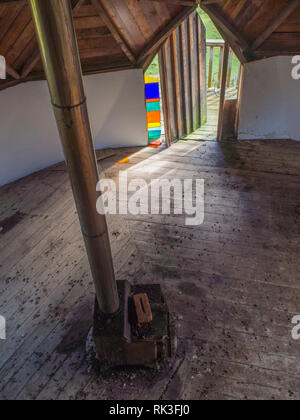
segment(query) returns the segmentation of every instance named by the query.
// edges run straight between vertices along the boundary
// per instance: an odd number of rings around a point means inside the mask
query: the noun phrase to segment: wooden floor
[[[88,370],[85,352],[85,339],[91,324],[94,292],[77,220],[67,174],[63,164],[43,171],[0,189],[0,272],[0,314],[7,318],[7,341],[0,341],[0,399],[7,399],[300,399],[300,342],[291,338],[293,315],[300,314],[299,283],[300,263],[300,143],[289,141],[259,141],[228,143],[180,141],[168,149],[143,149],[122,165],[114,164],[133,150],[107,152],[102,162],[107,176],[116,178],[120,170],[127,171],[130,178],[141,177],[149,181],[155,178],[205,179],[205,223],[197,227],[186,227],[183,216],[152,216],[108,217],[117,278],[141,283],[158,281],[162,284],[171,312],[178,339],[178,354],[173,364],[159,372],[131,369],[116,371],[104,377]]]

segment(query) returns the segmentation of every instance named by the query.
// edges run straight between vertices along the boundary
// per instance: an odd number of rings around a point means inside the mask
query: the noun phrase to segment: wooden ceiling
[[[222,34],[231,44],[241,61],[248,61],[280,55],[300,54],[300,0],[203,0],[201,3],[202,7],[210,16]]]
[[[178,25],[196,8],[198,3],[210,16],[225,39],[227,39],[242,62],[279,55],[300,53],[300,0],[100,0],[71,0],[83,70],[85,74],[106,71],[139,67],[146,68],[158,51],[163,42]],[[0,54],[6,58],[8,75],[6,81],[0,80],[0,90],[25,81],[43,79],[44,75],[27,0],[0,0]]]
[[[85,74],[112,70],[141,67],[146,67],[151,61],[163,42],[169,35],[196,7],[196,2],[188,0],[72,0],[73,13],[83,70]],[[27,0],[0,0],[0,55],[5,57],[7,65],[7,79],[0,81],[0,90],[24,81],[36,80],[44,78],[43,68]]]

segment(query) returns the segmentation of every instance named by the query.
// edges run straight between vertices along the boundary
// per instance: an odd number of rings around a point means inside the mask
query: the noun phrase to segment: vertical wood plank
[[[176,116],[177,112],[176,101],[175,82],[174,77],[174,63],[172,37],[169,37],[167,41],[166,41],[164,45],[165,55],[165,63],[166,67],[167,79],[166,84],[167,82],[168,99],[170,111],[170,130],[171,142],[178,138],[177,122],[177,118]]]
[[[200,17],[197,13],[198,44],[199,48],[199,53],[198,55],[199,59],[198,63],[199,67],[198,70],[199,74],[200,92],[200,99],[199,97],[200,105],[200,126],[204,125],[207,121],[207,67],[206,63],[207,58],[206,37],[206,30],[205,26],[200,18]]]
[[[237,84],[236,87],[238,91],[240,87],[241,75],[243,65],[240,63],[239,68],[238,76],[237,80]]]
[[[214,47],[211,46],[210,48],[210,52],[209,67],[208,84],[208,88],[211,88],[212,86],[213,67],[214,50]]]
[[[240,110],[242,97],[244,78],[244,74],[245,66],[241,64],[240,67],[239,71],[238,84],[238,91],[237,110],[236,115],[235,130],[235,134],[236,138],[238,138],[238,134],[240,117]]]
[[[166,65],[165,50],[164,45],[160,50],[158,55],[159,59],[160,77],[162,97],[162,102],[164,119],[165,133],[166,143],[170,148],[172,141],[170,129],[170,113],[169,98],[167,86],[167,76]]]
[[[224,47],[220,47],[220,51],[219,68],[218,81],[218,85],[217,86],[219,90],[221,86],[222,69],[222,66],[224,58]]]
[[[217,140],[220,141],[222,140],[223,131],[224,111],[224,107],[226,91],[226,87],[227,75],[229,56],[229,45],[226,41],[223,54],[222,74],[221,83],[220,101],[219,114],[218,129]]]
[[[183,78],[185,87],[184,91],[185,127],[185,134],[187,135],[193,132],[192,110],[192,102],[191,87],[190,70],[189,72],[190,66],[190,59],[189,36],[189,32],[188,21],[186,20],[182,25],[181,30],[182,28],[182,40],[183,62]]]
[[[184,135],[184,107],[183,103],[184,97],[184,90],[182,74],[182,59],[181,36],[181,29],[180,27],[172,34],[172,42],[174,62],[174,68],[175,96],[175,100],[177,111],[176,115],[177,117],[177,130],[179,138]]]
[[[200,127],[200,88],[199,65],[199,49],[198,38],[197,21],[197,17],[195,13],[188,18],[189,34],[190,58],[190,71],[191,89],[192,111],[192,130],[195,131]]]
[[[232,49],[230,49],[229,64],[228,72],[227,83],[227,88],[231,87],[230,86],[231,78],[232,69],[233,59],[233,53]]]

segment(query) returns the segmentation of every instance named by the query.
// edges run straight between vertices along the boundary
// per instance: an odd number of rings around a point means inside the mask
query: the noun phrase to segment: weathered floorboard
[[[110,151],[98,154],[106,177],[117,178],[120,171],[127,171],[128,180],[141,177],[149,182],[157,178],[203,178],[205,182],[205,221],[200,227],[185,226],[185,217],[172,215],[109,216],[108,220],[117,279],[127,279],[134,283],[161,282],[167,298],[179,343],[177,357],[173,364],[159,372],[132,369],[116,371],[107,378],[88,371],[85,350],[85,338],[91,325],[94,291],[66,172],[63,164],[38,173],[0,189],[0,213],[3,220],[19,211],[24,215],[9,231],[0,234],[0,314],[7,317],[8,336],[6,341],[0,341],[0,399],[211,399],[300,399],[299,342],[291,339],[292,317],[300,312],[299,284],[300,218],[300,143],[289,141],[254,141],[220,143],[188,140],[179,142],[168,149],[144,149],[132,155],[126,163],[118,165],[119,160],[138,151],[134,149]]]

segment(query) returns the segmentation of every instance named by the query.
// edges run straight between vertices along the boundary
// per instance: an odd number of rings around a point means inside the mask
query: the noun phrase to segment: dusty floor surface
[[[158,372],[144,369],[117,370],[104,376],[88,370],[85,348],[86,337],[91,325],[94,293],[66,171],[63,164],[38,173],[0,189],[0,283],[0,314],[7,318],[7,341],[0,341],[0,399],[300,399],[300,342],[292,339],[292,317],[300,313],[299,287],[300,215],[300,144],[292,141],[268,141],[225,143],[187,141],[178,143],[167,150],[144,149],[121,165],[115,163],[135,150],[107,152],[101,161],[107,177],[117,178],[119,171],[127,171],[128,178],[141,177],[149,181],[158,178],[205,179],[205,220],[201,226],[187,227],[183,216],[119,216],[108,218],[117,278],[137,283],[161,282],[169,305],[178,339],[178,353],[175,361]]]

